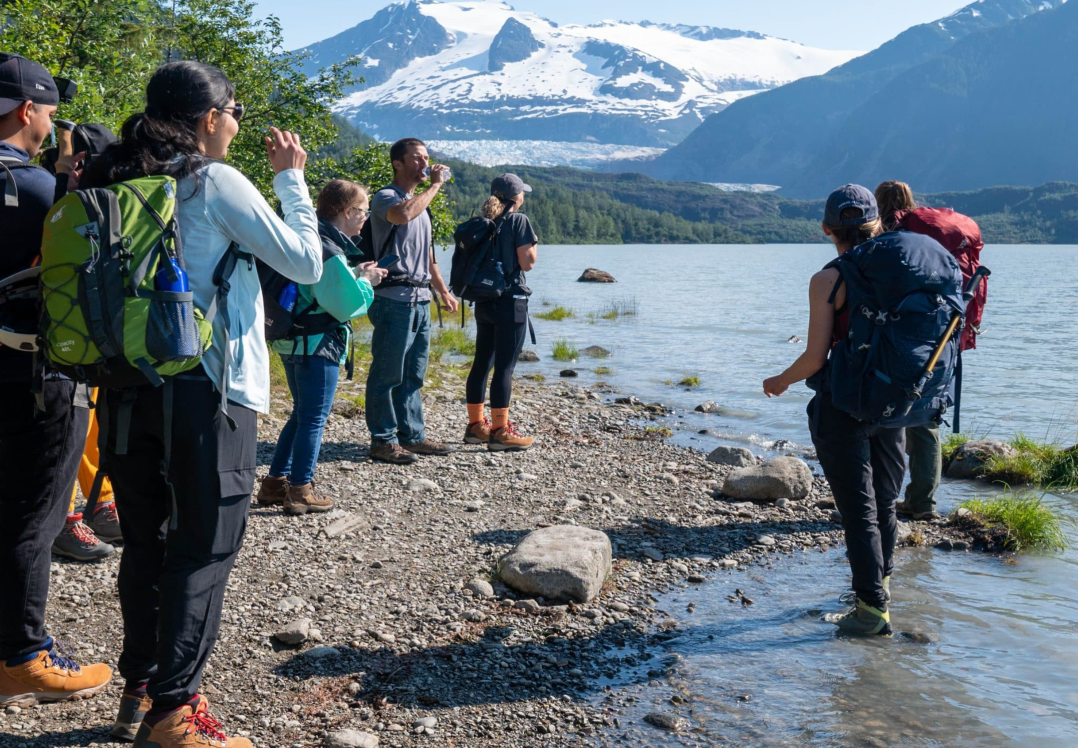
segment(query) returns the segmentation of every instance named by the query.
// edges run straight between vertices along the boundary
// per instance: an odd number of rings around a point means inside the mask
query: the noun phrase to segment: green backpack
[[[182,246],[176,220],[177,182],[169,176],[150,176],[101,188],[73,191],[57,202],[45,219],[41,256],[42,324],[40,343],[48,368],[94,386],[121,389],[149,383],[158,386],[168,377],[196,368],[212,342],[212,320],[217,309],[222,307],[228,284],[221,282],[213,309],[205,311],[196,308],[192,291],[156,290],[154,277],[163,270],[175,289],[183,268]],[[236,262],[231,249],[224,257],[231,260],[228,275]]]

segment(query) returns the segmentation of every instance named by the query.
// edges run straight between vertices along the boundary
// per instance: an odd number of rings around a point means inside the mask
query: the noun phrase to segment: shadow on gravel
[[[600,528],[611,538],[614,558],[631,559],[645,558],[642,549],[655,548],[665,556],[686,558],[699,555],[723,556],[752,548],[763,535],[771,536],[780,543],[783,535],[802,533],[824,533],[836,530],[839,526],[830,522],[805,520],[746,522],[735,521],[725,525],[702,526],[682,526],[661,519],[639,518],[617,527]],[[476,542],[488,545],[513,546],[531,530],[491,530],[472,535]]]
[[[370,446],[366,443],[344,442],[323,442],[319,458],[319,463],[339,461],[348,461],[356,463],[365,463],[370,457]],[[262,440],[257,443],[257,465],[261,467],[268,466],[271,462],[278,442]]]
[[[452,637],[459,640],[406,653],[398,653],[386,648],[373,649],[338,647],[329,656],[313,649],[314,655],[302,652],[273,670],[278,676],[297,681],[319,679],[316,698],[330,702],[344,700],[377,708],[389,702],[406,707],[458,707],[508,703],[553,697],[582,698],[601,689],[598,679],[631,685],[666,676],[677,660],[663,657],[656,647],[676,635],[668,631],[646,633],[634,628],[630,621],[607,626],[595,635],[569,639],[555,635],[539,643],[506,644],[514,632],[513,627],[473,625]],[[558,614],[549,616],[552,628],[564,629],[573,626],[573,615]]]
[[[0,748],[13,748],[17,746],[25,746],[29,748],[64,748],[76,746],[106,745],[116,742],[109,735],[110,726],[102,726],[97,728],[85,729],[75,729],[65,732],[58,732],[44,733],[32,736],[19,736],[0,730]]]

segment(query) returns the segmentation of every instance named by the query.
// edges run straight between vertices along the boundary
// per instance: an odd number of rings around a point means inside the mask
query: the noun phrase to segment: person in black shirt
[[[88,422],[86,408],[75,408],[76,383],[62,378],[48,378],[41,384],[45,410],[38,413],[32,388],[33,353],[8,346],[0,348],[0,473],[6,478],[0,485],[0,570],[0,705],[21,705],[81,698],[100,692],[111,681],[111,669],[103,663],[81,666],[54,651],[53,640],[45,630],[44,619],[48,593],[52,542],[64,525],[69,496],[82,453]],[[0,53],[0,155],[2,188],[6,198],[0,205],[0,279],[34,267],[40,252],[44,221],[57,193],[58,178],[30,163],[50,133],[60,98],[56,84],[44,66],[13,54]],[[71,170],[70,154],[65,154],[64,172]]]
[[[535,439],[520,435],[508,418],[512,387],[512,376],[525,339],[528,323],[528,297],[531,293],[525,284],[524,272],[533,269],[537,259],[538,238],[526,216],[519,211],[530,188],[515,174],[502,174],[491,183],[491,196],[482,207],[481,213],[498,224],[495,251],[510,286],[497,300],[475,303],[476,335],[476,352],[467,383],[468,424],[463,441],[470,444],[487,444],[490,451],[522,451],[531,448]],[[484,416],[487,380],[493,367],[494,373],[490,394],[491,419]]]

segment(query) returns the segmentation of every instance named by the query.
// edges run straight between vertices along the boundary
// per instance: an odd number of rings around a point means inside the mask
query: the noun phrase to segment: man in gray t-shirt
[[[429,359],[432,291],[441,297],[443,308],[452,314],[460,304],[446,286],[433,254],[432,230],[428,207],[444,184],[446,166],[430,165],[426,145],[411,137],[395,143],[389,151],[395,178],[392,184],[376,193],[371,202],[372,239],[377,258],[395,254],[399,259],[388,267],[388,280],[375,289],[375,299],[368,313],[374,329],[372,337],[372,362],[366,385],[366,421],[371,434],[371,458],[397,464],[413,464],[420,455],[446,455],[450,448],[426,438],[421,393]],[[414,192],[426,179],[429,166],[430,186],[418,195]]]

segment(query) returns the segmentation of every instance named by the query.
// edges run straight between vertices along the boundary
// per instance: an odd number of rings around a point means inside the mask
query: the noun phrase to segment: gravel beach
[[[816,474],[807,499],[748,502],[715,496],[731,467],[707,462],[706,455],[668,445],[639,424],[650,415],[643,406],[605,404],[598,393],[565,381],[541,384],[520,380],[512,415],[538,443],[528,454],[499,455],[461,444],[453,455],[403,467],[370,463],[364,419],[335,413],[327,426],[316,483],[337,505],[329,514],[288,517],[276,509],[252,507],[246,541],[230,582],[220,640],[206,674],[203,691],[228,730],[269,748],[320,746],[430,746],[511,747],[607,744],[624,732],[614,693],[603,695],[599,679],[630,671],[661,678],[666,664],[651,660],[653,647],[673,623],[655,605],[656,595],[677,585],[698,584],[721,574],[723,594],[734,594],[740,569],[791,553],[818,552],[842,542],[829,490]],[[497,561],[529,531],[563,523],[604,530],[612,542],[613,569],[597,599],[587,605],[524,599],[496,580]],[[81,661],[104,660],[115,667],[123,637],[116,588],[117,555],[97,565],[55,562],[48,618],[52,635],[71,644]],[[106,692],[90,700],[0,713],[0,747],[109,746],[109,731],[122,685],[117,678]],[[464,428],[461,375],[452,369],[426,398],[431,436],[458,445]],[[287,409],[282,401],[260,424],[259,477],[263,476]],[[342,382],[341,397],[362,392],[362,384]]]

